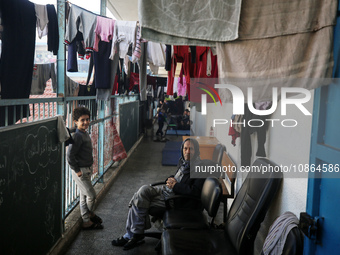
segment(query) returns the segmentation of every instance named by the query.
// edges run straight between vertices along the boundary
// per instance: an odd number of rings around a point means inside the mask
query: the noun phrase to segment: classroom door
[[[339,173],[340,156],[340,82],[336,80],[340,78],[340,56],[339,52],[340,44],[340,20],[338,16],[335,29],[334,46],[334,66],[333,77],[338,77],[333,84],[317,89],[314,98],[314,103],[310,164],[314,164],[323,167],[327,167],[327,173],[321,172],[310,173],[309,176],[307,199],[307,213],[313,217],[321,217],[319,230],[320,236],[316,242],[305,237],[304,254],[308,255],[313,254],[340,254],[340,223],[339,219],[340,205],[340,171]],[[338,174],[334,174],[336,170]],[[332,174],[329,173],[333,170]]]

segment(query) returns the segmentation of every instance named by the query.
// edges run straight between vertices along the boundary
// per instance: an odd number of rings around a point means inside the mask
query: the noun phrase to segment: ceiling
[[[138,0],[107,0],[106,6],[117,20],[134,21],[138,21]],[[167,77],[167,71],[163,68],[165,67],[160,67],[157,76]],[[179,75],[181,68],[181,63],[178,63],[177,66],[176,70],[175,75]]]
[[[117,20],[134,21],[138,21],[138,0],[107,0],[107,7]]]

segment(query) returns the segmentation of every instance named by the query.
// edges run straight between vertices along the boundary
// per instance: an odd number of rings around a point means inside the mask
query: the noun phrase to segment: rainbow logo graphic
[[[211,92],[210,93],[209,89],[215,94],[219,101],[222,107],[222,102],[220,97],[216,90],[215,89],[204,84],[200,82],[197,82],[203,87],[198,87],[196,88],[200,89],[205,92],[211,97],[215,104],[216,105],[217,103],[215,98]]]
[[[221,105],[222,107],[222,102],[220,97],[218,93],[213,87],[205,85],[204,83],[199,82],[198,81],[199,85],[197,88],[201,90],[206,93],[206,94],[201,94],[201,100],[202,106],[201,113],[202,115],[206,115],[207,112],[207,93],[212,99],[214,102],[216,106],[218,102],[216,99],[217,98]]]

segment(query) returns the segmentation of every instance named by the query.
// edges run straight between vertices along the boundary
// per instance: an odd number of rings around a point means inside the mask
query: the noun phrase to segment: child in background
[[[156,133],[156,135],[160,135],[162,137],[163,135],[163,131],[162,131],[164,124],[166,115],[165,117],[165,111],[162,107],[158,114],[158,129]]]
[[[94,205],[96,197],[96,193],[92,185],[91,180],[93,159],[92,150],[92,144],[91,139],[87,131],[90,123],[90,111],[84,107],[79,107],[74,109],[73,114],[73,119],[75,122],[77,128],[73,137],[74,143],[69,145],[67,153],[67,160],[72,170],[72,176],[80,190],[80,212],[83,220],[83,224],[82,226],[84,230],[103,229],[102,223],[102,219],[93,212]]]

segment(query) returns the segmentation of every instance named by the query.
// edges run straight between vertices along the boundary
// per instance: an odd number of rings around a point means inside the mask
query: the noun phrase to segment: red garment
[[[234,147],[236,144],[236,140],[239,136],[240,138],[240,133],[236,131],[232,125],[230,125],[229,130],[229,131],[228,135],[232,136],[232,140],[231,142]]]
[[[127,158],[127,154],[123,144],[119,135],[117,131],[116,127],[114,123],[112,123],[113,125],[113,133],[114,139],[113,137],[114,142],[113,151],[113,160],[115,161],[119,161],[125,158]]]
[[[139,76],[139,73],[135,73],[131,72],[130,74],[129,87],[129,91],[131,91],[135,85],[139,85],[138,86],[140,92]],[[155,88],[157,84],[157,77],[147,75],[147,85],[151,85]]]
[[[139,75],[140,74],[131,72],[130,74],[129,87],[129,91],[131,91],[135,85],[139,85]]]
[[[173,95],[173,86],[176,67],[178,62],[182,63],[183,69],[187,84],[187,87],[190,83],[190,63],[191,55],[189,51],[189,46],[174,46],[174,54],[172,60],[171,67],[171,71],[168,71],[167,96],[168,95]]]
[[[155,90],[157,86],[157,77],[152,76],[148,75],[147,76],[147,85],[152,85]]]
[[[171,69],[168,73],[167,94],[169,95],[173,95],[173,86],[174,78],[177,62],[183,63],[182,65],[181,74],[185,76],[186,81],[187,85],[187,94],[190,101],[190,78],[218,78],[217,56],[213,55],[209,47],[205,47],[197,46],[196,49],[196,63],[191,63],[191,54],[189,51],[189,46],[174,46],[174,55],[172,59]],[[211,57],[211,74],[209,77],[207,74],[207,65],[208,53]]]
[[[115,78],[113,86],[112,95],[115,95],[118,91],[118,85],[119,87],[118,78],[119,78],[117,74],[115,77]]]

